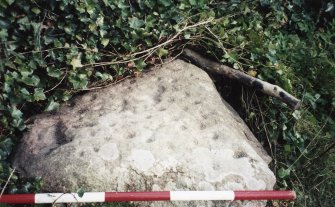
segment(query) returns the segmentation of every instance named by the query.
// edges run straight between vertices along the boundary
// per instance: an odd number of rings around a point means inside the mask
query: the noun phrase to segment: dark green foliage
[[[303,108],[293,112],[283,104],[271,98],[261,96],[246,88],[241,96],[245,119],[276,161],[271,165],[278,178],[277,188],[292,188],[298,191],[297,206],[334,206],[332,191],[335,185],[334,153],[335,119],[335,21],[333,17],[335,13],[333,1],[289,0],[230,1],[184,0],[139,0],[135,1],[111,0],[96,0],[76,1],[62,0],[40,1],[23,1],[5,0],[0,2],[0,177],[2,185],[6,182],[12,171],[8,163],[8,158],[21,133],[25,128],[25,120],[30,116],[43,111],[53,111],[58,109],[59,103],[69,100],[73,94],[79,91],[104,86],[120,79],[125,76],[138,73],[148,66],[159,63],[161,58],[166,58],[179,53],[181,48],[186,45],[199,49],[217,60],[265,80],[277,84],[303,100]],[[6,191],[13,192],[38,191],[41,184],[40,180],[30,182],[20,180],[14,172]],[[193,27],[188,27],[205,21],[209,22]]]

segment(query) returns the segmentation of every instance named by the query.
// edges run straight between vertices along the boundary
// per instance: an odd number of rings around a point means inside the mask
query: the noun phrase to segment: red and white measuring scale
[[[76,193],[48,193],[26,194],[12,194],[2,195],[0,198],[0,203],[17,204],[34,204],[57,203],[102,202],[112,202],[135,201],[183,201],[206,200],[226,200],[230,201],[235,200],[293,200],[297,197],[294,191],[156,191],[152,192],[85,192],[81,197]]]

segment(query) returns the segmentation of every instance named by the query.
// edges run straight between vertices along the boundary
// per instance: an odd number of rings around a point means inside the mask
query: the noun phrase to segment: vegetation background
[[[283,104],[274,99],[263,96],[250,89],[242,87],[237,88],[233,84],[225,86],[227,98],[234,92],[234,105],[273,158],[271,168],[277,176],[277,189],[295,189],[298,195],[297,201],[289,203],[276,201],[269,202],[269,206],[335,206],[334,192],[335,186],[335,47],[335,2],[328,0],[321,1],[305,0],[259,0],[255,1],[177,0],[51,0],[47,1],[37,0],[20,1],[10,0],[0,0],[0,180],[3,193],[15,193],[38,192],[43,181],[38,178],[34,180],[23,180],[11,167],[9,161],[12,150],[24,130],[31,115],[45,111],[51,112],[57,110],[60,103],[69,100],[74,94],[111,85],[129,76],[136,76],[151,65],[160,64],[163,59],[177,57],[184,47],[191,47],[216,60],[264,80],[279,85],[289,92],[302,99],[303,105],[301,109],[293,111]]]

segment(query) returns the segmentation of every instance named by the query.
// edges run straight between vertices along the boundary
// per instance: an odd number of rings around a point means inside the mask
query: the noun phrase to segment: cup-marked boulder
[[[43,190],[51,192],[75,191],[82,187],[88,191],[149,191],[172,190],[253,190],[272,189],[276,179],[267,165],[271,160],[255,137],[234,110],[221,98],[209,76],[202,70],[193,65],[180,60],[175,60],[151,71],[139,78],[126,80],[116,85],[97,91],[86,93],[61,106],[57,113],[46,113],[35,116],[17,149],[12,163],[26,177],[43,177]],[[168,203],[158,202],[149,205],[184,206],[204,205],[211,206],[221,202],[188,202]],[[264,206],[262,202],[246,202],[243,206]]]

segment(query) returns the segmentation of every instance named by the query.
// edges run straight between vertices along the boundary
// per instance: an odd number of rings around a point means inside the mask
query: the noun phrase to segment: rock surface
[[[136,79],[129,79],[117,85],[77,97],[69,103],[62,106],[59,112],[52,114],[47,113],[36,116],[22,140],[14,157],[13,165],[26,177],[42,176],[44,183],[43,187],[45,191],[75,191],[82,186],[88,191],[140,191],[163,190],[247,190],[272,189],[276,179],[267,166],[270,159],[246,125],[232,108],[221,98],[209,76],[203,71],[195,66],[177,59]],[[264,206],[263,202],[246,202],[242,203],[222,202],[180,202],[169,203],[157,202],[152,206]]]

